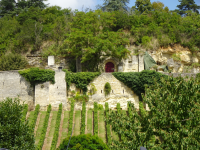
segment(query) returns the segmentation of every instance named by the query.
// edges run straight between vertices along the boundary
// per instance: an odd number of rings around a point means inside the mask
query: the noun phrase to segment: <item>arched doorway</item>
[[[105,72],[114,72],[114,64],[112,62],[108,62],[107,64],[106,62],[105,68]]]

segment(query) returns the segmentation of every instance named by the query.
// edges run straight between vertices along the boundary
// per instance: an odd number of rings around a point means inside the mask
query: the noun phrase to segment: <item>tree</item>
[[[199,10],[200,8],[200,6],[196,5],[194,0],[179,0],[180,3],[181,4],[176,6],[180,9],[179,10],[175,10],[181,15],[182,15],[186,14],[186,11],[190,10],[199,14],[198,8]]]
[[[107,12],[114,11],[123,11],[127,12],[129,9],[128,5],[126,4],[128,4],[130,0],[104,0],[103,6],[100,6],[100,8],[104,11],[109,11]]]
[[[158,2],[153,2],[152,4],[152,8],[155,12],[155,10],[160,11],[162,11],[169,12],[169,8],[168,7],[164,7],[164,4],[162,2],[156,1]]]
[[[84,135],[72,136],[72,137],[70,141],[70,143],[68,149],[71,150],[78,149],[83,150],[81,149],[92,150],[96,149],[101,150],[108,150],[108,148],[106,144],[97,136],[93,136],[90,134],[82,134]],[[66,150],[70,137],[69,137],[65,139],[64,139],[62,143],[59,147],[58,149],[61,150]]]
[[[113,112],[110,115],[108,120],[113,129],[117,134],[121,134],[122,141],[114,141],[113,149],[138,149],[142,145],[149,149],[191,149],[199,149],[200,145],[200,137],[198,136],[200,133],[200,96],[199,92],[200,92],[199,80],[195,80],[191,79],[187,81],[181,77],[175,78],[170,77],[167,79],[161,79],[162,84],[160,84],[155,81],[154,86],[146,87],[145,94],[143,97],[144,102],[148,104],[150,111],[148,112],[145,111],[142,105],[140,105],[140,112],[138,113],[135,108],[133,104],[129,103],[128,116],[124,116],[124,115]]]
[[[35,142],[34,137],[34,132],[33,130],[29,128],[27,120],[26,122],[22,122],[21,120],[23,115],[22,116],[23,105],[20,104],[20,100],[17,98],[14,99],[8,98],[7,97],[5,101],[4,99],[1,103],[0,101],[0,145],[1,149],[3,147],[9,149],[33,150],[35,149],[34,142]]]
[[[137,10],[141,13],[148,12],[146,11],[151,11],[152,9],[152,5],[150,1],[151,0],[136,0],[135,5],[133,8],[135,8]]]
[[[120,59],[124,58],[128,56],[129,52],[125,47],[128,43],[128,39],[124,38],[124,33],[122,32],[114,32],[109,30],[114,26],[115,26],[114,21],[114,13],[112,12],[102,12],[101,10],[97,10],[94,12],[91,11],[86,13],[82,12],[78,12],[76,13],[74,19],[73,17],[73,22],[70,23],[71,28],[69,33],[67,33],[67,38],[65,41],[66,49],[66,53],[68,56],[72,56],[76,58],[80,58],[81,59],[81,63],[84,63],[84,67],[89,71],[98,71],[99,67],[99,64],[104,57],[114,57]]]
[[[15,10],[16,4],[15,0],[1,0],[0,3],[0,16],[2,17],[6,14],[8,14],[13,11]]]

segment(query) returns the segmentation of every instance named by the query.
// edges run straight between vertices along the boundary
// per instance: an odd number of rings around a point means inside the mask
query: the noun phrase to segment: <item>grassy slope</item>
[[[87,134],[90,134],[88,133],[93,134],[93,118],[92,120],[93,115],[93,111],[92,110],[88,110],[87,113]]]
[[[61,142],[62,144],[63,139],[67,137],[68,130],[69,120],[69,111],[64,111],[64,115],[63,126],[62,131]]]
[[[81,111],[79,110],[80,111],[75,111],[75,125],[74,130],[73,133],[74,131],[73,135],[75,136],[80,135],[81,119]]]
[[[98,133],[99,133],[98,135],[105,143],[106,141],[106,134],[105,127],[104,114],[104,110],[100,110],[102,111],[99,111],[99,120]]]

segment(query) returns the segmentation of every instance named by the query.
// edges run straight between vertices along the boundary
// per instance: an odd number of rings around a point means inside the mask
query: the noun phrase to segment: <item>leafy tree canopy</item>
[[[0,102],[0,147],[10,149],[33,150],[35,149],[34,142],[35,142],[34,137],[34,132],[33,130],[29,128],[27,120],[26,122],[22,122],[22,120],[23,114],[22,116],[23,105],[20,104],[20,101],[17,97],[16,99],[6,98],[6,100]]]
[[[143,107],[140,106],[140,113],[137,112],[133,104],[129,104],[129,115],[125,116],[122,114],[117,113],[113,111],[110,115],[108,120],[111,125],[113,130],[118,134],[121,134],[122,141],[113,141],[114,145],[111,145],[113,149],[138,149],[142,145],[149,149],[154,149],[158,150],[165,149],[199,149],[200,145],[200,137],[198,136],[200,133],[199,127],[200,121],[200,107],[199,96],[200,87],[198,81],[193,80],[193,79],[186,81],[181,77],[176,79],[171,77],[167,79],[161,79],[162,84],[160,84],[155,81],[155,84],[145,90],[145,96],[143,96],[144,102],[148,104],[150,111],[146,112]]]
[[[104,11],[110,11],[108,12],[113,11],[122,11],[127,12],[129,9],[128,5],[126,4],[128,4],[130,0],[104,0],[103,6],[100,6],[100,8]]]
[[[181,15],[183,15],[187,13],[186,11],[190,10],[199,14],[198,8],[199,10],[200,8],[200,6],[196,5],[194,0],[179,0],[180,4],[176,6],[180,9],[176,11]]]
[[[135,4],[136,5],[132,7],[134,8],[140,12],[141,13],[148,12],[146,11],[151,11],[152,9],[152,5],[150,1],[151,0],[136,0]]]

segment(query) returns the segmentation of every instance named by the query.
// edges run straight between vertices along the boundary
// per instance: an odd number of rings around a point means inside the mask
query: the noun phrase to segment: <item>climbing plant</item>
[[[106,82],[105,86],[104,87],[105,96],[109,95],[111,91],[111,86],[109,82]]]
[[[83,72],[73,73],[67,70],[68,69],[64,69],[62,70],[66,73],[65,78],[67,85],[67,89],[69,89],[71,83],[74,83],[76,86],[78,88],[84,91],[83,92],[85,95],[87,91],[87,84],[88,86],[90,82],[96,77],[100,75],[100,72]]]
[[[114,72],[113,75],[119,80],[134,91],[134,93],[141,97],[141,93],[145,93],[145,85],[149,86],[150,85],[154,84],[154,80],[156,80],[159,84],[161,77],[162,77],[166,78],[167,76],[168,75],[164,75],[153,70],[145,70],[141,72]]]
[[[35,83],[45,82],[47,81],[51,81],[54,85],[55,81],[55,77],[54,79],[55,73],[56,72],[49,69],[40,69],[35,67],[33,68],[26,69],[24,70],[18,71],[20,75],[22,75],[25,79],[31,83],[31,85],[35,85]]]

